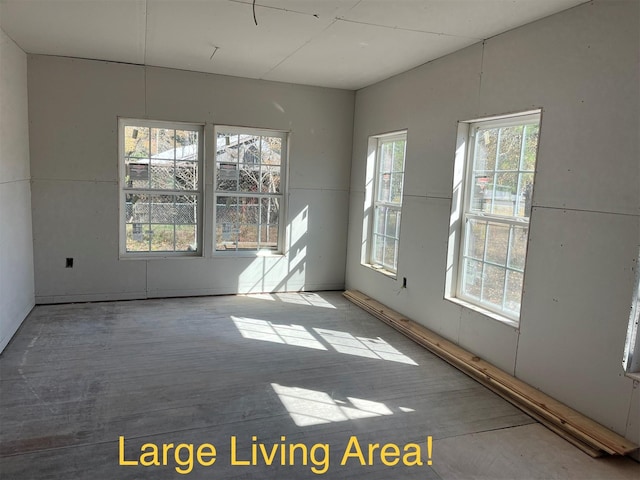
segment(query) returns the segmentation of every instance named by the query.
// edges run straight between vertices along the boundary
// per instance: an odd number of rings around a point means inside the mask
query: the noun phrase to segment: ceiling
[[[255,0],[255,25],[253,0],[0,0],[0,27],[26,52],[123,62],[302,84],[351,89],[361,88],[508,30],[582,3],[585,0]]]

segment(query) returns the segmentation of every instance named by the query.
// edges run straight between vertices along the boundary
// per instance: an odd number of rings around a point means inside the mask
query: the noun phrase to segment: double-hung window
[[[284,132],[240,127],[218,126],[216,132],[215,179],[215,251],[220,252],[264,252],[283,253],[284,207],[286,180],[287,145],[288,135]]]
[[[148,256],[201,255],[202,249],[202,204],[203,126],[195,124],[128,119],[119,119],[119,147],[120,233],[120,253],[124,256]]]
[[[372,139],[375,143],[375,173],[373,197],[373,217],[370,242],[369,264],[374,267],[383,269],[393,274],[397,272],[402,203],[406,144],[406,132],[396,132],[396,133],[378,136]]]
[[[462,142],[464,154],[458,155],[457,162],[464,162],[455,168],[461,175],[460,184],[456,186],[454,181],[454,199],[452,213],[452,220],[458,216],[459,222],[452,222],[451,238],[459,238],[459,243],[455,245],[457,262],[451,269],[457,280],[451,284],[449,295],[491,312],[509,323],[517,322],[519,318],[522,292],[539,134],[540,112],[536,111],[518,115],[467,122],[462,122],[461,127],[466,141]]]

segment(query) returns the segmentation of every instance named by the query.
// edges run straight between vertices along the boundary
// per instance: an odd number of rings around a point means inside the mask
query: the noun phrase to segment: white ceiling
[[[57,55],[150,65],[253,78],[348,89],[358,89],[513,28],[579,4],[586,0],[256,0],[255,13],[258,25],[254,24],[252,0],[0,0],[0,27],[27,53]]]

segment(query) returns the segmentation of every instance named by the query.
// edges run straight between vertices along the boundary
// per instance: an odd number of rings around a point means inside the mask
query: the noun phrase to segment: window
[[[120,185],[120,250],[122,256],[179,255],[201,255],[202,165],[202,141],[203,129],[202,125],[141,120],[119,119]]]
[[[280,253],[283,251],[283,204],[284,200],[287,151],[287,134],[283,132],[225,126],[216,128],[215,189],[215,250],[219,252],[259,251]]]
[[[536,162],[539,133],[540,113],[536,112],[462,123],[459,133],[459,149],[456,160],[459,178],[454,179],[454,196],[450,239],[460,238],[454,245],[457,254],[451,255],[456,263],[448,274],[455,275],[456,282],[447,282],[452,286],[448,297],[455,297],[493,313],[499,317],[515,323],[519,319]]]
[[[371,242],[369,258],[369,264],[395,274],[397,271],[403,188],[405,155],[406,147],[406,131],[382,136],[372,137],[375,144],[375,182],[373,196],[373,217],[371,233]]]
[[[635,282],[632,301],[631,302],[630,315],[626,340],[623,359],[623,365],[625,372],[637,374],[635,378],[640,379],[640,336],[638,332],[638,326],[640,319],[640,270],[636,269]]]

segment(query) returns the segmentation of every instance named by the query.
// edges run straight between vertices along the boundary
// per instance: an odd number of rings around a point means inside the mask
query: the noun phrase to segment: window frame
[[[288,201],[288,179],[290,135],[289,131],[255,127],[237,126],[225,124],[223,125],[214,125],[213,140],[215,146],[213,156],[213,198],[212,251],[213,256],[222,257],[229,256],[242,257],[284,256],[286,252],[286,221]],[[248,135],[264,137],[277,137],[281,139],[280,166],[280,193],[250,192],[242,192],[238,190],[218,190],[218,154],[217,142],[219,133],[228,134]],[[218,226],[217,209],[219,196],[230,196],[248,198],[259,198],[278,197],[280,201],[278,221],[277,249],[253,249],[217,250],[217,224]]]
[[[138,118],[118,117],[118,183],[119,205],[119,258],[124,259],[176,258],[195,257],[202,257],[204,253],[203,244],[204,240],[205,184],[204,186],[205,170],[204,147],[205,143],[204,135],[205,123],[156,120]],[[198,162],[197,190],[160,189],[148,188],[126,188],[125,127],[163,128],[162,129],[194,131],[198,133]],[[126,194],[137,192],[148,195],[193,195],[197,197],[196,212],[196,249],[192,251],[127,251],[126,238]]]
[[[402,222],[402,213],[404,190],[404,179],[406,170],[407,134],[407,130],[401,130],[384,134],[374,135],[369,139],[375,143],[372,196],[371,203],[371,220],[368,232],[368,249],[366,257],[366,264],[375,270],[380,271],[394,278],[397,278],[400,249],[400,234]],[[378,199],[380,188],[382,149],[385,143],[397,141],[405,141],[402,163],[402,176],[400,188],[400,202],[395,202],[383,201]],[[377,209],[381,207],[396,211],[397,219],[397,238],[381,233],[376,232],[377,220]],[[384,263],[384,252],[382,260],[378,261],[374,257],[375,253],[376,237],[391,238],[394,240],[396,247],[394,253],[394,266],[390,266]],[[391,170],[391,174],[399,172]],[[392,185],[390,181],[390,192],[392,189]]]
[[[505,308],[508,271],[516,271],[522,275],[521,296],[523,291],[528,249],[532,209],[527,216],[521,217],[488,212],[474,212],[472,206],[473,196],[475,151],[476,147],[476,134],[479,129],[498,128],[526,125],[538,125],[538,142],[535,155],[536,160],[532,170],[523,170],[509,171],[519,174],[533,174],[530,196],[532,200],[535,189],[535,181],[540,140],[542,111],[538,109],[519,113],[475,119],[459,123],[458,146],[462,141],[466,144],[456,155],[456,164],[454,168],[454,193],[452,203],[450,231],[450,238],[457,237],[453,244],[449,243],[449,250],[445,298],[477,311],[509,325],[518,326],[522,303],[522,295],[517,313]],[[465,255],[471,224],[470,220],[485,222],[485,244],[482,260],[474,259],[484,265],[494,265],[486,259],[487,231],[489,225],[501,225],[509,228],[504,265],[495,264],[504,274],[502,307],[496,307],[491,303],[464,293],[463,288],[465,277]],[[509,255],[511,247],[512,231],[514,227],[525,228],[526,239],[522,269],[520,270],[509,265]],[[462,177],[461,196],[456,196],[456,169],[460,175],[460,168]],[[501,173],[496,164],[493,170],[495,174]],[[496,163],[498,159],[499,151],[496,151]],[[516,202],[521,202],[518,198],[516,192]],[[492,200],[495,198],[495,186]]]

